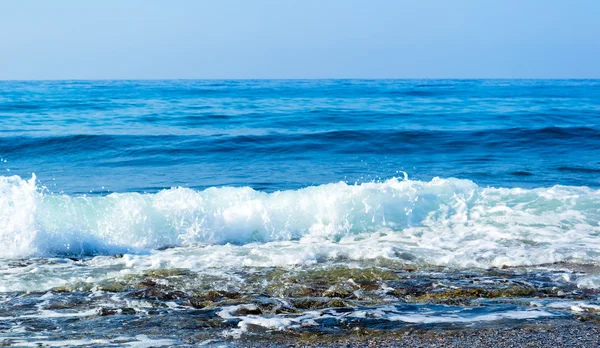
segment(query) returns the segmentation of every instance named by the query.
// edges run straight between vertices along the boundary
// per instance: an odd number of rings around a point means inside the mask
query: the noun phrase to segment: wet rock
[[[503,289],[499,289],[489,290],[484,293],[484,297],[490,298],[505,297],[525,297],[534,295],[536,291],[534,287],[527,287],[516,286]]]
[[[468,303],[467,299],[482,298],[495,298],[508,297],[512,298],[519,297],[528,297],[543,294],[532,287],[520,286],[513,286],[509,287],[496,289],[488,289],[476,287],[470,288],[446,289],[423,292],[412,294],[404,294],[410,289],[395,289],[395,293],[407,300],[413,302],[440,302],[448,304],[464,304]]]
[[[139,285],[137,286],[142,287],[153,287],[157,285],[157,284],[154,280],[147,278],[149,279],[145,279],[137,284]]]
[[[168,288],[156,287],[151,287],[146,289],[133,292],[131,296],[138,298],[152,298],[160,300],[178,300],[186,298],[186,294],[180,291],[173,290]]]
[[[206,307],[210,307],[213,303],[212,301],[208,301],[200,298],[191,298],[184,302],[184,305],[190,306],[198,309],[202,309]]]
[[[226,305],[240,303],[243,299],[242,293],[234,292],[210,290],[206,292],[196,292],[184,302],[184,304],[198,309],[215,306],[216,304],[221,305]]]
[[[143,272],[143,275],[147,277],[162,278],[175,277],[190,276],[194,276],[193,272],[186,269],[174,268],[169,268],[167,269],[154,269],[148,270]]]
[[[288,284],[276,289],[271,288],[272,293],[277,296],[288,298],[294,298],[310,296],[314,296],[319,294],[318,290],[308,287],[304,285],[296,284]]]
[[[260,308],[252,306],[248,307],[243,306],[234,312],[234,315],[238,316],[255,315],[259,315],[263,314],[262,310]]]
[[[45,308],[45,309],[50,310],[54,310],[69,309],[74,308],[80,306],[83,302],[83,301],[76,299],[70,298],[70,299],[63,301],[57,301],[49,303]]]
[[[354,289],[348,285],[342,285],[340,286],[334,286],[328,289],[322,293],[323,298],[324,297],[335,298],[349,298],[353,297],[354,293]]]
[[[327,308],[346,307],[349,305],[341,299],[337,298],[333,299],[325,297],[307,297],[303,298],[295,299],[291,302],[296,308],[305,310],[306,309],[320,309]]]
[[[98,315],[101,316],[103,316],[114,315],[118,313],[118,311],[117,309],[105,308],[100,308],[98,311]]]
[[[136,310],[133,308],[122,308],[120,311],[121,314],[126,315],[131,315],[136,314]]]
[[[215,302],[224,299],[237,299],[241,298],[241,294],[236,292],[218,291],[214,290],[210,290],[206,292],[197,292],[193,294],[193,298],[198,301],[199,300]]]
[[[109,282],[98,285],[98,290],[109,292],[116,292],[114,293],[120,292],[124,292],[130,290],[131,287],[127,284],[122,282],[118,282],[117,281],[113,282]]]
[[[394,288],[388,291],[387,293],[399,298],[416,297],[421,296],[426,293],[423,289],[406,287],[407,288],[403,287],[399,288]]]
[[[127,308],[119,308],[121,309],[115,308],[100,308],[98,311],[98,315],[101,316],[118,315],[116,314],[128,315],[132,315],[137,313],[135,309],[133,308],[125,307]]]

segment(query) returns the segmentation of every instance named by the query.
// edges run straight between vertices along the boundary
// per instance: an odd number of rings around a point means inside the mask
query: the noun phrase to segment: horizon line
[[[378,78],[350,77],[336,78],[321,77],[317,78],[73,78],[29,79],[0,79],[0,82],[45,82],[68,81],[300,81],[347,80],[374,80],[372,81],[409,80],[531,80],[600,80],[600,77],[545,77],[541,78],[529,77],[503,77],[499,78],[493,77],[425,77],[421,78],[417,77],[400,77]]]

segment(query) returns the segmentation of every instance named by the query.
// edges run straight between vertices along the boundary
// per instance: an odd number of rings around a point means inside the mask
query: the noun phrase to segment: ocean
[[[26,345],[47,344],[110,346],[134,345],[241,344],[250,340],[284,340],[326,335],[344,335],[360,330],[386,332],[425,327],[450,328],[596,318],[600,310],[600,80],[177,80],[165,81],[0,81],[0,344]]]

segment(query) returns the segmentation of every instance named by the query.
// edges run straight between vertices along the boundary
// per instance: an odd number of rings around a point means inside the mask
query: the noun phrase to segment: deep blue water
[[[202,188],[225,185],[248,186],[258,190],[275,191],[341,181],[358,182],[386,179],[406,172],[412,179],[429,180],[434,176],[471,179],[481,186],[512,187],[543,187],[557,185],[600,187],[600,80],[290,80],[184,81],[94,81],[0,82],[0,171],[26,178],[35,172],[40,183],[53,192],[78,193],[97,193],[130,191],[151,192],[175,186]]]

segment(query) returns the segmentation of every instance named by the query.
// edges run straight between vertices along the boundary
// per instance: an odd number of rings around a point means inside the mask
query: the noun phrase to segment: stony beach
[[[344,336],[328,336],[294,337],[288,341],[289,337],[278,341],[263,341],[245,340],[241,342],[228,342],[234,346],[271,347],[387,347],[512,347],[596,347],[600,346],[600,322],[596,319],[592,322],[575,320],[544,322],[532,322],[518,326],[501,326],[486,328],[440,329],[433,328],[423,329],[405,329],[389,332],[358,332]]]

